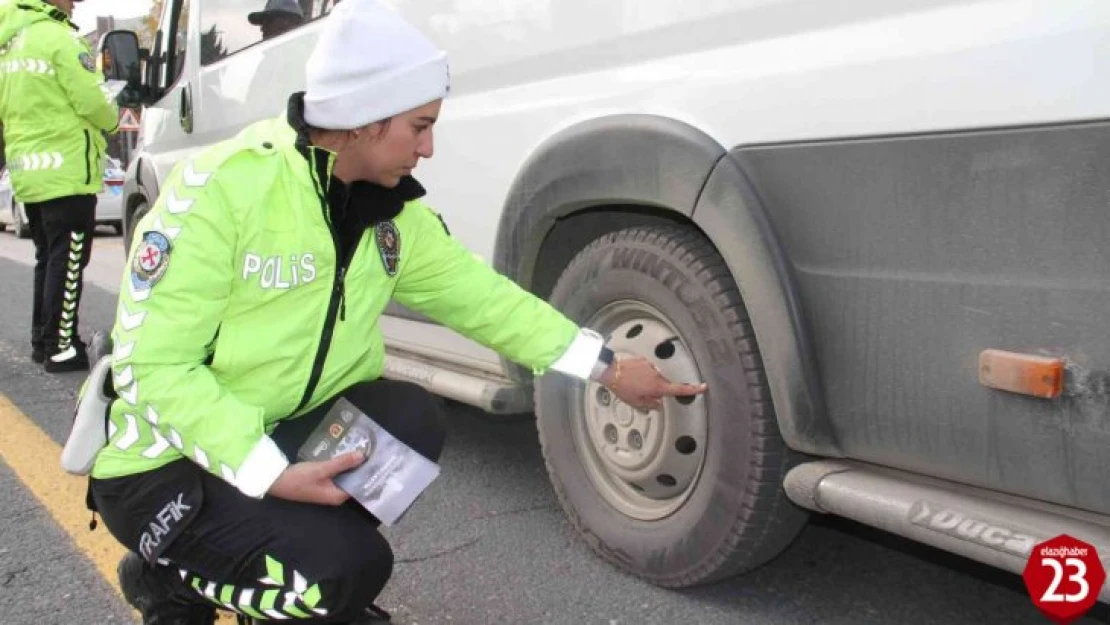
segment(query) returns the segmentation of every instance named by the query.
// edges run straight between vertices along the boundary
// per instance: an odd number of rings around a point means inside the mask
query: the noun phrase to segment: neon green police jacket
[[[424,190],[410,177],[394,190],[364,183],[347,186],[331,177],[334,153],[308,145],[297,96],[293,97],[288,120],[262,121],[178,166],[168,179],[154,208],[138,225],[122,282],[113,338],[113,377],[118,397],[110,408],[109,441],[97,456],[92,477],[107,478],[150,470],[185,456],[255,498],[263,495],[289,462],[268,435],[280,420],[306,412],[353,384],[378,378],[383,371],[383,340],[377,321],[391,298],[540,373],[552,369],[587,379],[602,341],[479,260],[451,236],[437,215],[418,199]]]
[[[78,35],[76,26],[58,9],[39,0],[0,1],[0,121],[3,125],[6,156],[16,199],[25,202],[40,202],[60,197],[97,193],[101,190],[106,144],[101,132],[114,132],[118,127],[118,107],[103,88],[104,79],[85,40]]]

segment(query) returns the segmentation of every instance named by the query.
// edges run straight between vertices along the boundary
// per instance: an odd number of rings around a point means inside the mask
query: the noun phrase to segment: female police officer
[[[631,406],[653,407],[663,396],[701,393],[705,386],[670,384],[645,359],[631,358],[608,365],[600,336],[582,328],[477,260],[447,233],[436,215],[419,200],[424,190],[410,175],[420,159],[433,156],[432,129],[449,86],[446,56],[396,14],[370,0],[345,0],[329,18],[307,66],[307,92],[292,96],[285,118],[261,122],[178,167],[139,229],[123,281],[113,336],[112,376],[117,396],[110,409],[110,438],[96,456],[91,492],[108,529],[132,552],[120,565],[121,587],[148,624],[212,622],[215,605],[255,618],[350,622],[389,618],[371,604],[391,575],[393,553],[370,519],[330,479],[364,461],[357,452],[328,461],[290,463],[305,436],[340,395],[368,410],[399,438],[436,460],[444,442],[436,403],[417,386],[382,380],[383,344],[377,320],[391,297],[532,369],[600,380]]]

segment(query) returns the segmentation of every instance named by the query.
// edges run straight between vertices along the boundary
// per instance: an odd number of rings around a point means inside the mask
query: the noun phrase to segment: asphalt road
[[[443,475],[400,526],[385,530],[397,553],[395,575],[379,602],[394,613],[396,623],[481,625],[490,623],[617,624],[829,624],[896,623],[911,625],[970,623],[1040,624],[1048,622],[1032,605],[1019,578],[838,519],[816,518],[790,549],[772,563],[747,576],[708,587],[680,592],[656,588],[620,573],[593,556],[565,521],[547,481],[533,423],[494,424],[472,409],[452,405]],[[39,504],[0,458],[0,623],[11,625],[88,624],[137,622],[109,583],[75,547],[47,508]],[[29,363],[26,339],[30,289],[30,246],[5,233],[0,237],[0,390],[57,443],[63,442],[80,375],[48,376]],[[98,236],[80,316],[82,331],[110,327],[122,258],[118,238]],[[1083,623],[1110,622],[1110,612],[1100,606]],[[56,466],[57,458],[43,458],[44,465]]]

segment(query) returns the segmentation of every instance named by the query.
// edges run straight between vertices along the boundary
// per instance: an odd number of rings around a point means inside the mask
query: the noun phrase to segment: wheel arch
[[[711,241],[723,258],[737,284],[753,326],[783,438],[792,449],[819,456],[838,457],[843,455],[826,412],[817,361],[791,263],[767,216],[767,211],[744,169],[736,149],[717,162],[699,198],[691,220]]]
[[[125,245],[123,252],[125,256],[129,253],[134,224],[134,214],[139,205],[145,202],[148,206],[152,206],[158,195],[159,185],[159,178],[155,167],[152,161],[140,154],[134,161],[132,168],[128,173],[124,189],[125,201],[122,212],[123,236]]]
[[[527,159],[511,188],[499,223],[493,266],[525,288],[546,299],[569,260],[595,238],[622,228],[662,223],[683,223],[699,229],[707,236],[725,260],[745,300],[759,344],[783,438],[792,449],[823,456],[841,456],[831,426],[825,417],[818,373],[801,306],[788,261],[771,228],[765,210],[738,161],[712,137],[683,122],[653,115],[616,115],[578,123],[549,138]],[[528,381],[532,373],[505,360],[506,369],[516,380]]]
[[[632,215],[647,215],[667,219],[689,218],[712,165],[726,153],[720,144],[700,130],[682,122],[654,115],[624,114],[593,119],[573,125],[554,135],[538,147],[523,165],[511,187],[501,214],[494,253],[494,267],[526,288],[532,289],[541,250],[559,220],[604,209]]]

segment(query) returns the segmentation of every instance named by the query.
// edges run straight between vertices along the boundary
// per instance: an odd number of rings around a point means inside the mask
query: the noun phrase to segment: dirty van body
[[[531,373],[409,310],[394,305],[382,322],[388,346],[386,377],[409,380],[503,420],[535,416],[551,482],[568,517],[588,544],[614,565],[664,587],[702,584],[752,570],[784,551],[814,512],[840,515],[1019,574],[1036,543],[1066,532],[1110,555],[1110,466],[1101,460],[1108,445],[1110,279],[1106,199],[1110,194],[1110,63],[1100,47],[1110,34],[1110,5],[1069,0],[1032,7],[1016,2],[720,2],[708,0],[630,6],[574,0],[487,18],[418,0],[400,9],[450,54],[453,83],[437,132],[436,156],[416,173],[452,234],[498,270],[604,335],[614,350],[648,356],[672,379],[709,382],[708,394],[646,414],[627,409],[601,387]],[[141,150],[130,166],[123,199],[128,242],[171,168],[254,121],[280,114],[287,95],[303,88],[301,71],[329,3],[294,30],[264,42],[220,22],[247,19],[232,9],[183,11],[186,0],[168,0],[140,82],[143,108]]]

